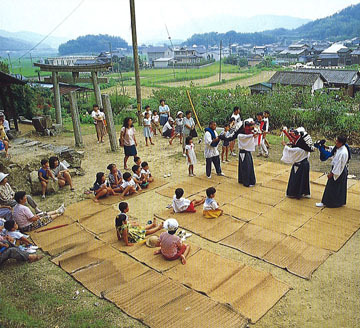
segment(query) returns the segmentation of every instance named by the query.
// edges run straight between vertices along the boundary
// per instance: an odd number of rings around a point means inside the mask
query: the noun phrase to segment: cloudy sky
[[[220,26],[211,25],[211,20],[222,16],[226,20],[226,16],[248,17],[263,15],[279,15],[313,19],[321,18],[332,14],[352,4],[357,4],[360,0],[304,0],[300,1],[282,0],[259,0],[255,1],[241,0],[155,0],[135,0],[137,17],[138,39],[140,43],[152,40],[163,40],[167,38],[165,23],[168,28],[173,39],[185,39],[191,36],[190,31],[216,31],[223,32]],[[130,25],[129,0],[84,0],[80,7],[76,10],[72,16],[54,32],[52,36],[57,36],[69,38],[75,38],[80,35],[105,33],[113,35],[119,35],[129,42],[131,40]],[[15,32],[24,30],[43,34],[47,34],[71,12],[82,0],[0,0],[0,29]]]

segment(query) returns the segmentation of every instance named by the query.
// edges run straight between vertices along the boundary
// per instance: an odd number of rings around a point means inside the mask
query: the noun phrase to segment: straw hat
[[[172,218],[170,218],[166,220],[163,225],[164,229],[170,231],[175,231],[177,230],[179,225],[176,219]]]
[[[159,237],[155,236],[150,236],[146,241],[146,246],[150,247],[151,248],[157,247],[159,241]]]
[[[1,182],[10,174],[5,174],[1,172],[0,173],[0,182]]]

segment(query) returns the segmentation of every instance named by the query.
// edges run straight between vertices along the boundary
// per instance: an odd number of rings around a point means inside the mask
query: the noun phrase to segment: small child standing
[[[147,188],[149,183],[146,181],[146,177],[143,177],[141,173],[141,169],[140,166],[136,165],[135,164],[132,168],[133,173],[133,177],[132,177],[136,184],[140,185],[141,189],[143,189]]]
[[[169,143],[172,144],[174,138],[179,136],[180,140],[180,144],[182,144],[183,138],[183,121],[184,121],[183,117],[183,113],[182,111],[178,111],[177,114],[175,121],[175,132],[174,136],[170,139]]]
[[[264,134],[263,136],[265,144],[268,149],[270,149],[270,145],[266,138],[266,136],[269,131],[269,122],[270,112],[267,110],[263,112],[264,118],[263,117],[264,124]]]
[[[203,210],[203,217],[211,219],[216,218],[222,215],[223,214],[223,210],[219,209],[219,207],[217,203],[214,198],[215,197],[216,189],[213,187],[211,187],[206,190],[206,193],[207,197],[204,203]]]
[[[170,218],[165,221],[163,227],[168,231],[160,234],[159,240],[159,244],[156,246],[160,246],[160,250],[155,251],[154,254],[162,254],[166,260],[175,260],[181,258],[182,264],[186,265],[186,258],[190,251],[190,245],[185,244],[181,241],[180,237],[175,234],[177,230],[179,225],[176,219]]]
[[[105,197],[109,195],[115,195],[115,193],[114,191],[106,182],[105,174],[102,172],[98,172],[96,175],[96,180],[93,186],[94,193],[95,195],[94,202],[98,202],[99,199]]]
[[[152,129],[154,133],[154,135],[157,135],[157,130],[159,131],[160,135],[162,135],[162,131],[160,125],[160,119],[157,110],[154,110],[153,113],[151,120],[152,125]]]
[[[119,202],[119,209],[121,213],[117,216],[115,220],[115,224],[117,235],[118,240],[123,239],[126,246],[133,246],[133,244],[141,241],[145,239],[145,236],[152,234],[162,229],[163,226],[162,223],[158,225],[156,223],[156,218],[154,218],[153,223],[149,225],[145,226],[145,228],[140,227],[136,222],[129,222],[128,217],[126,213],[129,212],[129,208],[128,203],[124,202]]]
[[[149,169],[149,166],[147,162],[142,162],[141,165],[141,176],[143,176],[147,179],[145,180],[150,183],[154,181],[154,178],[153,178]]]
[[[228,158],[229,146],[230,142],[226,140],[223,140],[222,149],[221,157],[222,163],[225,163],[224,156],[225,153],[226,161],[227,162],[229,162]],[[228,137],[230,133],[229,131],[230,129],[230,124],[226,124],[224,128],[224,131],[219,135],[223,135],[226,137]]]
[[[154,145],[151,138],[152,138],[151,123],[150,113],[147,111],[146,113],[145,111],[145,116],[143,120],[144,127],[143,129],[143,133],[145,138],[146,146],[148,146],[148,138],[152,146],[153,145]]]
[[[194,170],[194,165],[195,165],[197,161],[195,152],[194,150],[193,137],[189,136],[187,136],[185,140],[186,145],[185,146],[185,150],[187,165],[188,163],[189,176],[193,177],[194,175],[195,177]]]
[[[192,213],[196,212],[196,211],[195,207],[200,205],[204,203],[205,199],[189,201],[191,200],[184,198],[181,197],[184,195],[184,191],[182,188],[178,188],[175,190],[175,194],[173,198],[172,205],[172,206],[174,213],[188,212]]]
[[[49,161],[46,159],[42,159],[41,162],[41,167],[38,171],[38,177],[41,184],[42,192],[42,197],[44,200],[45,196],[48,182],[49,183],[50,178],[56,181],[58,180],[52,173],[49,166]]]

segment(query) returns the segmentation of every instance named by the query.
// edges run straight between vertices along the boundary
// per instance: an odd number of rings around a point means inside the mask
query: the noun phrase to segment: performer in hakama
[[[307,134],[304,128],[298,128],[287,133],[283,129],[283,132],[290,138],[290,143],[286,145],[285,141],[281,141],[284,146],[283,155],[281,161],[288,164],[292,164],[292,166],[287,189],[286,194],[287,197],[296,198],[300,199],[301,197],[310,198],[310,182],[309,178],[310,166],[308,159],[310,156],[310,152],[314,152],[314,148],[311,137]]]
[[[346,204],[347,188],[348,162],[351,157],[349,148],[346,145],[347,138],[343,136],[338,136],[334,148],[330,148],[330,152],[333,153],[332,166],[331,172],[327,175],[328,179],[324,192],[321,203],[316,203],[316,207],[321,207],[325,206],[331,208],[341,207]]]
[[[239,154],[238,173],[238,182],[242,184],[247,187],[251,187],[255,185],[256,181],[255,173],[254,168],[253,161],[251,153],[255,151],[255,148],[258,134],[254,133],[254,127],[255,123],[252,118],[245,120],[242,126],[227,137],[223,135],[219,136],[220,139],[230,141],[238,139]]]

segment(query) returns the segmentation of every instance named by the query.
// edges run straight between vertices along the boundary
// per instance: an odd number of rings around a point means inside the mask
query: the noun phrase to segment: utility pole
[[[221,82],[221,71],[222,55],[222,39],[220,42],[220,54],[219,52],[220,56],[220,60],[219,71],[219,82]]]
[[[140,84],[139,63],[138,55],[137,36],[136,28],[135,9],[135,5],[134,0],[130,0],[130,6],[131,22],[132,38],[133,52],[134,64],[135,74],[136,86],[137,108],[137,112],[139,125],[142,125],[141,120],[141,88]]]
[[[10,73],[14,72],[13,71],[12,63],[11,60],[10,53],[8,53],[9,62],[11,70]]]

